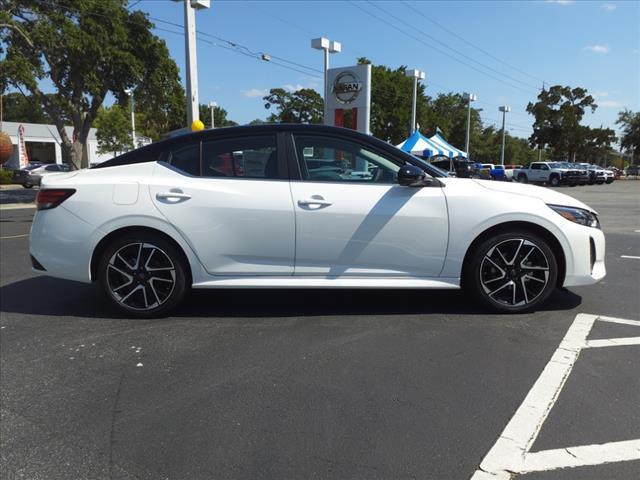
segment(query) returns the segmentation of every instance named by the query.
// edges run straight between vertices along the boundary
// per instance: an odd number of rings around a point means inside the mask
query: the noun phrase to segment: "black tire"
[[[25,183],[26,184],[21,185],[25,188],[29,189],[33,187],[34,186],[33,184]]]
[[[495,175],[490,175],[490,180],[495,181],[496,179]]]
[[[560,180],[559,176],[554,174],[550,176],[549,181],[550,186],[555,187],[559,186],[560,182]]]
[[[519,175],[518,173],[517,181],[520,183],[528,183],[528,180],[526,175],[522,173],[520,173]]]
[[[100,285],[107,298],[123,313],[129,317],[148,318],[167,316],[182,301],[190,287],[190,278],[184,255],[171,243],[159,235],[148,232],[133,232],[114,239],[103,252],[98,264],[97,277]]]
[[[608,179],[604,182],[607,184],[610,184],[614,182],[614,179]]]
[[[474,248],[473,255],[463,271],[463,287],[482,304],[493,311],[508,313],[518,313],[532,310],[544,302],[556,287],[558,268],[556,259],[546,240],[534,233],[526,230],[516,230],[489,237]]]

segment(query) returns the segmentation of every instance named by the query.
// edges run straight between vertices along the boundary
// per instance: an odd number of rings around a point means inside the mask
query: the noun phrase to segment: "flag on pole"
[[[29,160],[24,139],[24,134],[25,130],[24,126],[20,123],[18,130],[19,137],[18,146],[18,156],[19,168],[26,168],[29,164]]]

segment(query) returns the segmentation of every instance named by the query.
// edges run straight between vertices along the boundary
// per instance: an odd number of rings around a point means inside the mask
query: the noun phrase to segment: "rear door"
[[[281,141],[276,134],[226,138],[175,145],[166,155],[165,161],[157,162],[150,190],[152,200],[158,209],[182,234],[192,247],[209,274],[228,276],[247,275],[291,275],[293,271],[295,232],[294,213],[289,187],[286,160],[279,145]]]
[[[397,185],[397,175],[401,162],[360,142],[333,134],[294,134],[292,154],[297,161],[300,179],[291,181],[291,189],[296,215],[296,250],[295,275],[383,277],[436,277],[440,274],[446,254],[448,235],[448,216],[444,194],[440,186],[414,188]]]

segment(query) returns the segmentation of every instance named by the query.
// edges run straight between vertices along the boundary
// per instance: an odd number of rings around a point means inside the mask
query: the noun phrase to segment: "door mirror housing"
[[[411,164],[405,164],[398,170],[398,184],[403,186],[414,187],[421,187],[429,185],[432,179],[420,168]]]

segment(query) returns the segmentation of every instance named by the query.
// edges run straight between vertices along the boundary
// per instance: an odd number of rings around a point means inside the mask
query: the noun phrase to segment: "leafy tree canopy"
[[[238,125],[236,122],[227,118],[228,112],[222,107],[219,106],[214,109],[214,125],[216,128],[223,127],[234,126]],[[199,104],[199,111],[200,119],[204,122],[207,127],[211,127],[211,110],[209,106],[204,104]]]
[[[115,156],[124,151],[131,149],[133,145],[131,134],[130,111],[115,103],[112,107],[100,108],[95,123],[95,127],[97,128],[96,135],[98,142],[98,153],[111,153]]]
[[[51,123],[51,120],[40,103],[35,101],[32,96],[26,97],[18,92],[12,92],[3,95],[2,99],[3,105],[3,120],[13,122],[36,123]]]
[[[56,126],[62,140],[63,159],[79,167],[88,165],[86,142],[89,131],[107,94],[112,93],[122,105],[127,99],[126,88],[135,87],[136,101],[142,111],[149,112],[148,119],[154,132],[165,131],[184,124],[184,93],[179,83],[178,68],[169,56],[165,43],[151,32],[152,25],[142,11],[128,11],[126,0],[76,0],[72,2],[61,0],[3,0],[0,21],[16,28],[3,28],[1,38],[7,52],[0,65],[3,72],[0,89],[12,87],[31,97],[40,104]],[[51,80],[55,91],[52,95],[45,95],[40,86],[45,79]],[[63,128],[67,120],[73,125],[74,135],[70,139]]]
[[[634,160],[637,161],[637,158],[640,154],[640,112],[636,112],[626,109],[620,112],[616,124],[622,125],[623,133],[621,140],[621,148],[632,154]]]
[[[267,121],[271,123],[322,123],[323,119],[323,114],[324,102],[320,94],[314,90],[309,88],[304,88],[294,92],[290,92],[282,88],[274,88],[262,99],[266,102],[264,108],[269,109],[273,106],[277,111],[269,116]]]

